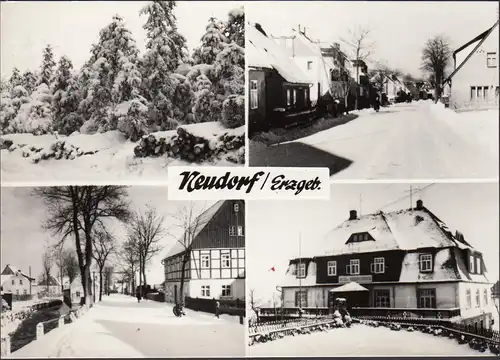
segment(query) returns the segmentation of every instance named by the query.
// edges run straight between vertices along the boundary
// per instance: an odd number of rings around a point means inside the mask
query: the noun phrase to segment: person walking
[[[215,311],[215,315],[218,319],[220,315],[220,305],[219,301],[216,301],[215,306],[216,306]]]
[[[139,289],[136,291],[136,295],[138,302],[139,303],[140,303],[141,297],[141,295]]]

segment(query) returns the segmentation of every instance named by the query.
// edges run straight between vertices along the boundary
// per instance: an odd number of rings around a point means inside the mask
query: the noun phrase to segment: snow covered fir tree
[[[231,10],[223,20],[208,16],[205,34],[200,34],[199,45],[189,51],[186,39],[179,31],[175,13],[176,1],[153,1],[145,4],[139,14],[145,33],[145,51],[140,50],[132,33],[121,15],[115,15],[106,27],[101,29],[86,62],[77,70],[68,56],[55,57],[53,47],[49,45],[43,50],[42,63],[38,69],[13,69],[10,78],[1,80],[0,127],[2,152],[9,156],[19,155],[33,163],[104,155],[111,146],[122,146],[113,153],[126,153],[133,158],[132,165],[144,158],[157,157],[165,162],[223,164],[244,164],[244,69],[245,65],[244,42],[244,7]]]

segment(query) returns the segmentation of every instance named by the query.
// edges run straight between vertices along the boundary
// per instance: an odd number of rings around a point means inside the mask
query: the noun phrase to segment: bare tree
[[[256,299],[255,293],[255,289],[250,289],[249,292],[249,305],[252,310],[255,314],[257,323],[259,322],[259,311]]]
[[[53,254],[52,255],[54,259],[55,264],[58,270],[58,273],[60,282],[61,290],[61,294],[63,293],[64,289],[64,278],[66,275],[66,270],[64,264],[64,248],[61,246],[55,246],[53,250]]]
[[[46,287],[47,295],[49,295],[49,285],[51,277],[51,272],[53,265],[53,259],[51,251],[48,249],[43,253],[42,258],[42,264],[43,268],[42,279],[45,283]]]
[[[432,38],[427,41],[421,55],[421,69],[426,72],[432,75],[435,85],[435,103],[440,99],[442,91],[442,85],[445,75],[445,70],[449,63],[452,52],[448,41],[443,35],[439,35]]]
[[[155,208],[148,206],[144,212],[138,212],[134,214],[129,230],[129,235],[130,243],[135,245],[134,246],[138,256],[140,273],[139,276],[140,290],[142,296],[142,285],[147,286],[146,269],[146,265],[152,258],[154,256],[162,250],[161,241],[166,233],[163,225],[165,220],[163,216],[159,216]]]
[[[178,238],[171,234],[168,234],[175,237],[178,243],[182,246],[183,250],[181,254],[182,258],[181,268],[180,289],[180,305],[184,307],[184,287],[187,276],[186,271],[186,267],[191,258],[193,245],[193,241],[199,232],[206,224],[209,219],[204,217],[203,214],[205,210],[199,212],[195,210],[195,202],[189,202],[191,203],[170,216],[177,221],[176,227],[180,227],[183,232],[182,236]]]
[[[69,288],[71,288],[71,285],[76,278],[77,278],[79,271],[78,261],[77,260],[72,250],[65,250],[63,253],[63,260],[64,272],[68,278],[69,282]]]
[[[64,243],[65,239],[72,234],[74,238],[81,278],[85,299],[85,304],[91,305],[92,285],[90,270],[92,264],[93,230],[96,224],[104,225],[104,219],[117,219],[124,222],[130,218],[129,203],[125,201],[127,195],[125,186],[66,186],[64,187],[45,187],[35,189],[34,195],[42,198],[47,209],[48,216],[43,226],[55,235],[61,236],[60,244]]]
[[[135,274],[137,270],[139,262],[138,255],[135,249],[136,247],[133,239],[129,238],[126,242],[122,244],[120,255],[121,270],[124,275],[124,280],[126,280],[128,284],[128,289],[132,292],[134,292],[136,287],[135,280]]]
[[[112,266],[106,266],[104,269],[104,282],[105,286],[104,287],[106,291],[105,292],[108,296],[110,292],[110,290],[109,292],[112,283],[112,279],[113,273],[114,270]]]
[[[362,60],[364,62],[369,59],[373,52],[375,42],[371,42],[369,38],[371,30],[359,26],[349,30],[348,37],[340,40],[351,48],[355,65],[355,72],[356,76],[355,79],[358,84],[359,81],[359,65]],[[357,111],[358,107],[359,94],[358,89],[356,89],[356,93],[355,108]]]
[[[104,226],[100,226],[94,231],[93,252],[93,257],[95,260],[97,265],[99,277],[99,301],[102,301],[103,286],[104,278],[104,270],[108,260],[109,256],[114,252],[116,248],[115,244],[116,244],[115,240],[113,236]]]

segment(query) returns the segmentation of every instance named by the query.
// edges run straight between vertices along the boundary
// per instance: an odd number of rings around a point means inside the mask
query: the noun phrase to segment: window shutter
[[[371,273],[375,273],[375,263],[371,263],[370,266],[371,264]]]

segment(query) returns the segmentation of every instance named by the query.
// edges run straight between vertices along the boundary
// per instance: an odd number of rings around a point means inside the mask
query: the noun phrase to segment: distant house
[[[81,299],[84,295],[84,293],[80,275],[79,275],[70,283],[68,276],[64,278],[63,286],[64,290],[70,289],[71,298],[72,303],[79,303]]]
[[[413,81],[405,81],[404,84],[406,88],[411,95],[413,100],[419,100],[420,96],[419,94],[419,90]]]
[[[291,259],[285,278],[281,284],[284,308],[332,309],[334,298],[346,297],[354,315],[404,316],[447,319],[486,328],[490,326],[494,307],[490,291],[492,285],[486,275],[487,271],[482,253],[471,246],[460,232],[452,233],[448,227],[419,200],[415,208],[385,213],[381,212],[359,216],[351,209],[348,219],[332,229],[325,237],[323,248],[314,256]],[[349,292],[347,288],[349,283],[365,291]]]
[[[309,119],[312,113],[310,103],[310,88],[312,84],[310,79],[272,38],[268,36],[259,24],[247,24],[245,35],[247,40],[246,55],[246,62],[248,66],[248,75],[249,132],[253,133],[257,131],[266,130],[272,127],[281,127]]]
[[[33,285],[34,279],[24,273],[19,269],[7,263],[1,274],[1,287],[2,291],[16,295],[32,295]]]
[[[499,29],[497,20],[494,25],[466,43],[453,52],[454,70],[450,75],[443,83],[443,87],[448,86],[450,95],[449,103],[451,108],[458,110],[468,108],[498,108],[499,102],[499,74],[498,65],[499,43]]]
[[[44,276],[37,284],[37,290],[38,296],[61,296],[62,294],[61,284],[60,283],[54,276],[50,275],[48,279]]]
[[[186,253],[186,249],[179,241],[174,245],[162,262],[165,272],[165,302],[176,303],[180,301],[180,297],[214,299],[245,299],[245,202],[240,200],[228,200],[217,202],[199,216],[196,221],[199,225],[194,236],[185,270],[184,294],[180,294],[180,289],[182,274],[182,262]]]

